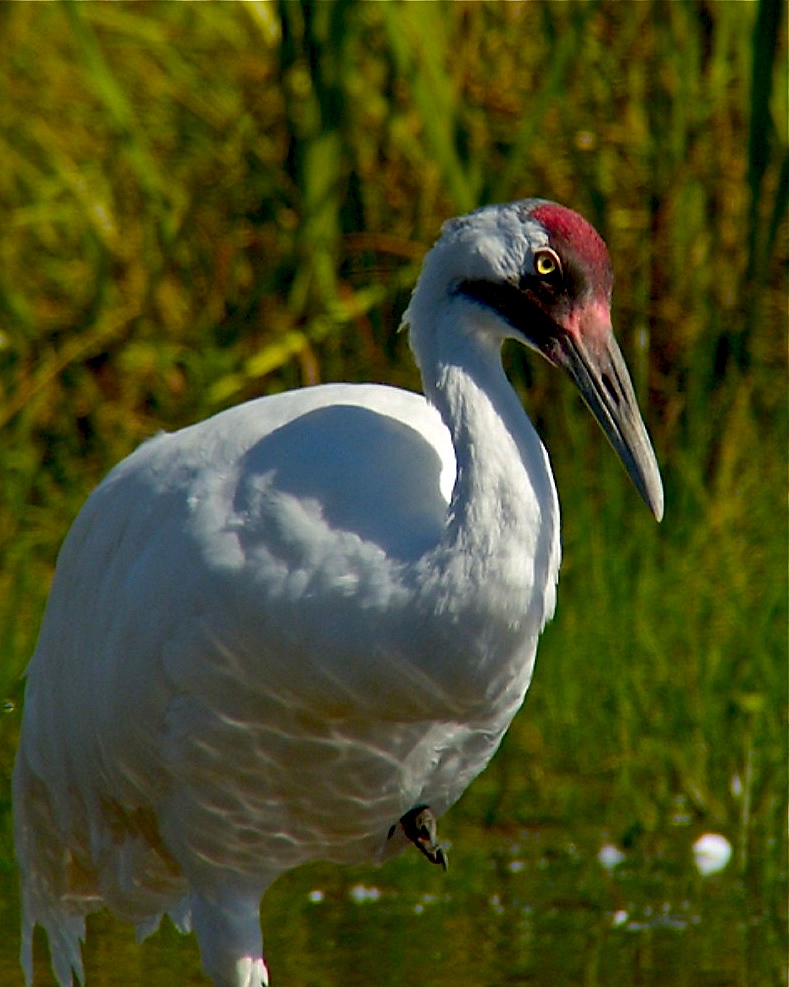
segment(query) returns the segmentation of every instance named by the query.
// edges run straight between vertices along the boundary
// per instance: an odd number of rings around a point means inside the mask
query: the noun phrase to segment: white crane
[[[277,875],[308,860],[377,861],[413,842],[434,862],[445,862],[434,823],[492,758],[529,685],[539,632],[553,613],[560,555],[558,502],[546,452],[502,370],[499,347],[506,337],[518,339],[570,374],[658,520],[664,498],[658,468],[610,322],[611,270],[604,242],[584,219],[562,206],[535,199],[484,208],[448,223],[427,257],[405,317],[426,396],[378,385],[325,385],[254,400],[173,434],[154,437],[116,467],[92,494],[64,542],[28,680],[21,741],[14,774],[15,836],[22,881],[22,966],[32,981],[32,931],[37,922],[47,930],[55,975],[61,987],[84,975],[80,949],[86,914],[105,905],[136,926],[141,939],[168,913],[180,930],[195,930],[205,971],[219,987],[257,987],[268,983],[259,922],[259,899]]]

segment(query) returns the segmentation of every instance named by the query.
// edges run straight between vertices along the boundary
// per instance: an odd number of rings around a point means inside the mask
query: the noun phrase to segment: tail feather
[[[85,983],[85,979],[81,945],[85,940],[85,918],[73,916],[61,918],[58,925],[44,924],[49,939],[52,968],[60,987],[72,987],[74,974],[81,985]]]
[[[84,984],[85,979],[81,945],[85,940],[85,920],[83,915],[53,914],[37,914],[23,903],[22,928],[20,960],[26,983],[29,987],[33,981],[33,935],[35,926],[40,924],[48,936],[52,970],[60,987],[72,987],[75,975],[80,984]]]
[[[167,907],[166,913],[177,930],[182,934],[188,934],[192,931],[191,918],[191,907],[189,895],[185,895],[182,899]],[[164,912],[158,913],[135,922],[135,934],[138,945],[157,931],[160,925]]]
[[[20,748],[14,771],[14,815],[16,855],[21,874],[22,926],[20,961],[28,987],[33,983],[33,937],[36,924],[47,932],[53,972],[60,987],[72,987],[74,980],[85,983],[81,944],[85,939],[85,917],[105,905],[120,917],[136,924],[138,941],[155,931],[164,912],[168,910],[180,931],[190,931],[189,899],[183,897],[187,882],[163,846],[154,825],[142,811],[124,813],[119,805],[107,803],[103,816],[81,801],[70,804],[72,827],[65,826],[58,796],[30,767],[24,748]]]

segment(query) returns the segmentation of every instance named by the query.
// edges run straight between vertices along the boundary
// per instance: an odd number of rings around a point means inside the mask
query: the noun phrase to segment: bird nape
[[[434,823],[491,760],[529,685],[539,633],[553,612],[559,563],[559,508],[547,454],[501,368],[501,342],[513,337],[570,375],[658,520],[664,497],[657,465],[610,322],[611,270],[605,244],[591,226],[571,210],[540,199],[484,208],[449,222],[428,254],[405,316],[425,395],[377,385],[327,384],[254,400],[175,433],[155,436],[112,470],[87,501],[63,544],[35,653],[27,670],[27,692],[13,782],[16,851],[22,880],[22,967],[32,982],[32,933],[38,923],[48,932],[53,971],[61,987],[84,975],[80,944],[87,914],[105,905],[147,936],[167,912],[180,930],[196,932],[204,970],[219,987],[256,987],[268,983],[259,922],[260,897],[279,874],[306,861],[380,862],[412,843],[432,862],[447,865]]]

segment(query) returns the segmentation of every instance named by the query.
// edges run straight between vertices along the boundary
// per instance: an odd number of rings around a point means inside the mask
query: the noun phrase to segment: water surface
[[[736,854],[722,872],[703,878],[695,866],[691,846],[698,833],[682,825],[636,848],[616,847],[622,859],[606,867],[599,857],[603,845],[616,858],[606,834],[587,824],[580,830],[550,824],[509,830],[468,825],[458,808],[442,821],[443,836],[452,841],[450,873],[444,874],[413,851],[381,868],[340,868],[319,863],[284,876],[270,889],[261,912],[273,987],[396,987],[407,984],[434,987],[580,984],[585,987],[695,985],[702,987],[765,987],[787,983],[783,922],[738,870]],[[174,987],[209,983],[201,974],[195,938],[182,936],[166,923],[159,933],[137,948],[132,929],[105,913],[91,917],[86,955],[88,987]],[[3,938],[0,944],[0,983],[12,987],[24,984],[17,963],[18,944],[15,875],[6,871],[1,888]],[[36,984],[53,985],[42,935],[36,942]]]

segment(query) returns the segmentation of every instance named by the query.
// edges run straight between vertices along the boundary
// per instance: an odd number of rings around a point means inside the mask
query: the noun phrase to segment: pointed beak
[[[655,455],[639,410],[628,370],[612,331],[607,305],[594,302],[573,313],[564,326],[564,331],[558,339],[549,359],[565,370],[572,379],[624,465],[637,490],[658,521],[662,520],[664,507],[663,487]]]

